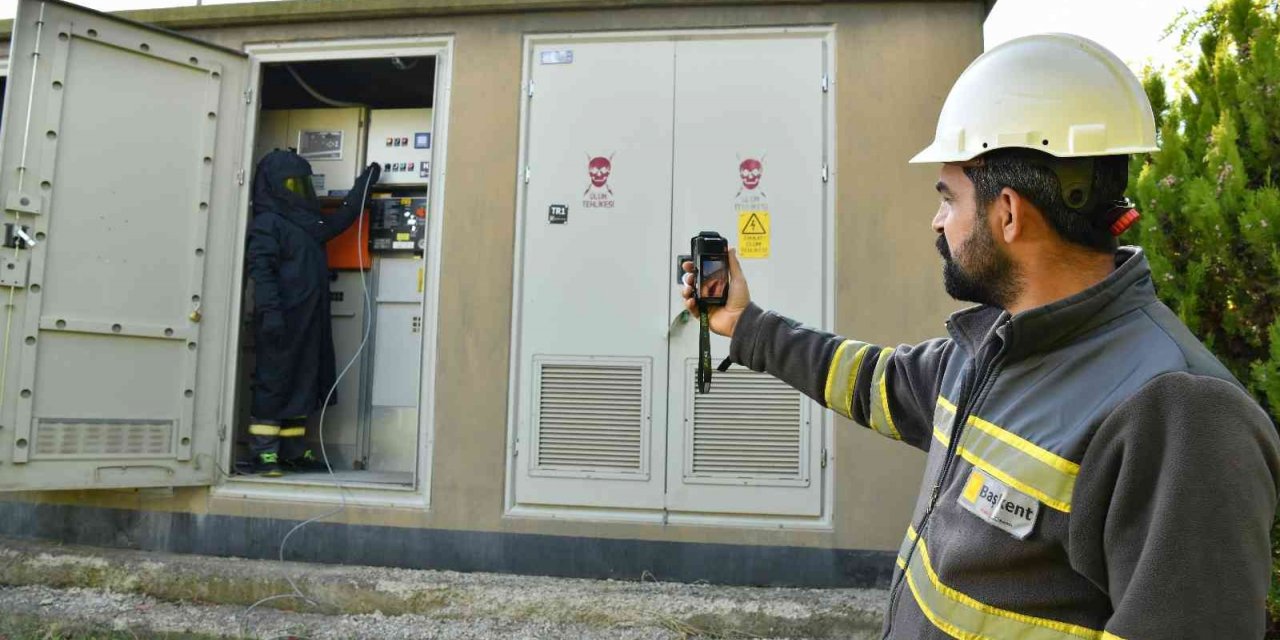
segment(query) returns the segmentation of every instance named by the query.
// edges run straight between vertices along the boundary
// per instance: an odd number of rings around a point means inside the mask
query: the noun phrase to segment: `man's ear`
[[[1012,243],[1024,235],[1027,231],[1028,216],[1033,215],[1030,203],[1012,188],[1004,187],[993,203],[993,209],[991,213],[995,234],[1007,243]]]

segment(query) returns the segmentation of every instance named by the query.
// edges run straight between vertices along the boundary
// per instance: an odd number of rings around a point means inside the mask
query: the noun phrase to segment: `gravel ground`
[[[826,590],[730,587],[695,584],[608,581],[278,562],[62,546],[30,540],[0,539],[0,586],[0,617],[15,616],[47,623],[92,625],[149,638],[183,633],[206,637],[280,638],[557,638],[640,640],[700,637],[731,638],[876,638],[887,594],[881,590],[847,589]],[[293,598],[275,599],[247,613],[247,606],[267,596],[291,592],[285,574],[320,605],[312,606]]]
[[[0,588],[0,609],[4,616],[19,616],[65,627],[75,625],[126,632],[145,638],[163,634],[178,634],[216,638],[311,639],[318,640],[364,638],[453,640],[475,638],[621,640],[661,640],[688,637],[669,630],[650,628],[593,628],[589,626],[503,620],[447,620],[419,615],[386,616],[379,614],[329,616],[261,608],[247,615],[243,606],[171,603],[140,595],[115,593],[94,589],[53,589],[41,586]]]

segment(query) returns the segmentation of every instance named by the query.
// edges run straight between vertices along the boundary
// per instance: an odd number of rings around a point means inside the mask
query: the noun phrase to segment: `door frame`
[[[219,467],[223,472],[211,490],[211,497],[293,502],[307,502],[425,509],[430,507],[434,431],[439,295],[445,203],[454,36],[443,35],[402,38],[367,38],[338,40],[271,42],[244,46],[250,57],[249,87],[251,104],[246,116],[242,161],[245,180],[239,211],[235,281],[240,283],[230,307],[228,342],[224,347],[232,354],[223,377],[223,428],[228,435],[220,451]],[[404,487],[306,482],[264,482],[251,476],[233,476],[237,381],[246,250],[252,177],[252,158],[261,103],[262,64],[269,63],[426,56],[437,58],[432,125],[432,174],[429,193],[428,245],[426,249],[423,309],[423,343],[419,403],[418,459],[414,487]]]
[[[823,144],[829,178],[823,189],[823,227],[822,328],[832,330],[835,324],[835,189],[837,173],[836,158],[836,34],[834,25],[708,29],[690,29],[526,34],[522,45],[521,82],[519,96],[519,137],[514,224],[511,333],[509,356],[506,460],[506,481],[504,485],[504,518],[560,519],[721,526],[832,530],[834,499],[833,483],[835,458],[832,411],[820,411],[814,416],[813,427],[822,430],[818,435],[827,454],[827,462],[813,478],[821,484],[821,516],[813,517],[684,513],[665,510],[617,509],[519,504],[516,499],[519,422],[521,300],[524,280],[524,233],[522,217],[527,211],[525,173],[529,158],[529,95],[534,63],[534,47],[545,44],[612,41],[772,38],[792,34],[821,38],[825,45],[828,91],[824,104],[824,114],[827,124]],[[670,435],[670,424],[661,435],[665,443]],[[670,446],[663,446],[664,455],[670,455]],[[665,459],[659,467],[667,473]]]

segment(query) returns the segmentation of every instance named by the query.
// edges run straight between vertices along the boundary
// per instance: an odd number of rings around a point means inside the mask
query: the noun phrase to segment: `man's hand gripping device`
[[[699,393],[709,393],[712,374],[710,347],[709,308],[713,306],[722,306],[727,303],[730,283],[730,272],[728,258],[728,241],[717,232],[703,231],[691,239],[691,255],[678,256],[678,262],[692,261],[695,266],[694,298],[698,306],[700,323],[699,342],[699,356],[697,372],[697,388]]]

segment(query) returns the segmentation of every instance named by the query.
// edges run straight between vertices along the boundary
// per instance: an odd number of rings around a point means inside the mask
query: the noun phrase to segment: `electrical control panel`
[[[425,238],[427,207],[427,197],[393,197],[383,196],[371,199],[370,208],[369,250],[373,252],[403,252],[422,253],[425,248]]]
[[[379,184],[393,186],[424,186],[430,179],[433,137],[432,128],[432,109],[423,109],[380,109],[371,111],[368,144],[368,162],[382,165],[382,172]]]

